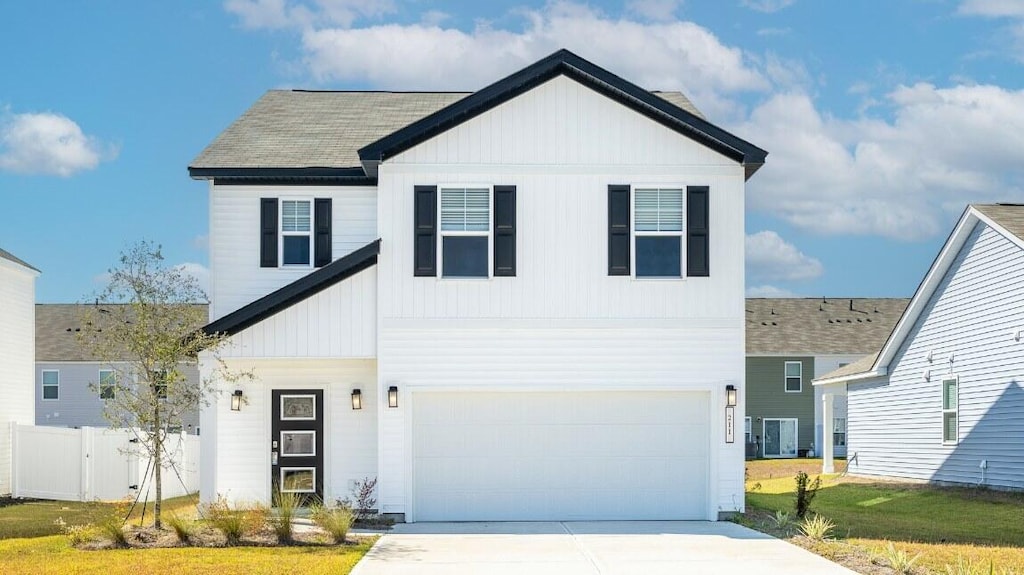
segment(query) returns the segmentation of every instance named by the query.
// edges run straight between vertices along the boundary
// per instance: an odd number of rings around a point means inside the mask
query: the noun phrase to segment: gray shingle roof
[[[0,249],[0,259],[4,259],[23,266],[32,270],[39,272],[39,270],[26,262],[18,258],[6,250]]]
[[[875,353],[880,349],[911,300],[903,298],[749,298],[746,301],[746,350],[748,354],[861,354]]]
[[[1020,239],[1024,241],[1024,205],[1018,204],[988,204],[971,206],[995,222]]]
[[[78,332],[83,328],[81,320],[85,311],[93,304],[35,304],[35,324],[36,361],[96,361],[99,360],[87,351],[78,341]],[[194,304],[203,309],[205,318],[208,306],[203,304]]]
[[[190,169],[236,168],[361,168],[357,150],[386,136],[467,96],[469,92],[336,92],[285,90],[271,90],[265,94],[197,156],[190,165]],[[704,118],[686,96],[678,92],[654,92],[659,97],[698,116]]]
[[[856,361],[835,370],[815,379],[815,381],[824,380],[855,375],[868,372],[871,369],[878,357],[880,351],[876,351]]]

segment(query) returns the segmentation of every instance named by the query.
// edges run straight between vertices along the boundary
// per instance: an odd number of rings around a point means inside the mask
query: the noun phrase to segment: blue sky
[[[162,243],[167,260],[205,277],[208,219],[205,183],[189,180],[185,167],[196,154],[267,89],[285,87],[324,89],[477,89],[564,46],[645,88],[684,90],[711,120],[770,151],[768,163],[747,185],[748,292],[752,295],[910,296],[967,202],[1024,201],[1024,0],[900,0],[849,2],[813,0],[640,0],[589,2],[370,0],[258,0],[10,3],[0,24],[0,198],[0,246],[43,270],[36,293],[40,303],[89,299],[124,246],[142,238]]]

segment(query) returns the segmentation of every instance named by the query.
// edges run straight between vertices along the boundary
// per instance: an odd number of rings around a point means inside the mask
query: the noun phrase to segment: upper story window
[[[59,400],[59,370],[42,370],[42,400]]]
[[[168,392],[168,382],[167,384],[168,374],[164,370],[153,371],[153,382],[151,382],[151,388],[157,399],[166,399]]]
[[[442,277],[476,277],[485,278],[489,276],[490,262],[491,201],[489,188],[450,188],[442,187],[440,191],[440,220]]]
[[[943,429],[943,443],[947,443],[954,444],[958,442],[958,381],[955,377],[942,380],[942,407]]]
[[[681,188],[636,188],[634,192],[634,211],[635,271],[636,277],[682,277],[683,201],[683,193]]]
[[[115,371],[111,370],[99,370],[98,387],[100,398],[106,400],[115,398],[115,390],[116,378]]]
[[[802,391],[802,362],[796,361],[787,361],[785,364],[785,391],[797,393]]]
[[[296,265],[307,266],[311,264],[312,226],[312,212],[310,200],[284,200],[280,201],[281,209],[280,227],[281,249],[281,259],[282,265]]]

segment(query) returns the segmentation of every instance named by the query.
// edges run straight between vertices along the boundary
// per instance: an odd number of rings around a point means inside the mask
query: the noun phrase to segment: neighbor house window
[[[785,364],[785,392],[802,392],[802,362],[791,362],[787,361]]]
[[[833,423],[833,446],[842,447],[846,445],[846,418],[834,418]]]
[[[116,378],[115,371],[111,370],[99,370],[99,380],[98,385],[100,398],[105,400],[114,399],[115,395],[115,388]]]
[[[440,228],[442,260],[442,277],[489,278],[490,260],[491,203],[490,198],[490,189],[481,187],[449,188],[441,187]]]
[[[311,255],[312,235],[311,231],[312,213],[310,200],[283,200],[279,203],[281,207],[280,228],[280,245],[282,265],[308,266],[311,262]]]
[[[167,388],[167,373],[163,371],[155,371],[153,375],[152,389],[155,396],[159,399],[166,399],[168,391]]]
[[[943,380],[942,384],[943,432],[943,443],[958,443],[958,380],[955,378]]]
[[[681,277],[682,262],[683,208],[683,190],[679,188],[635,188],[634,193],[634,215],[635,273],[636,277]]]
[[[55,370],[42,370],[42,399],[47,400],[59,400],[59,371]]]
[[[745,440],[747,444],[752,443],[752,418],[748,416],[744,418],[745,422]]]

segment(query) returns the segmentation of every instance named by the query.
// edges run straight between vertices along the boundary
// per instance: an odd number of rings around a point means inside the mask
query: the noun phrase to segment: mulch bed
[[[304,546],[329,547],[358,544],[356,540],[364,535],[350,533],[345,542],[337,545],[326,535],[316,530],[296,530],[293,536],[293,541],[286,543],[279,542],[275,534],[270,528],[244,535],[239,542],[229,545],[226,537],[217,529],[206,526],[197,526],[196,531],[187,543],[179,541],[173,530],[167,528],[159,529],[153,527],[125,526],[127,546],[119,546],[106,539],[90,541],[76,547],[83,550],[105,550],[119,548],[142,549],[188,547],[216,548],[221,547],[259,547]]]

